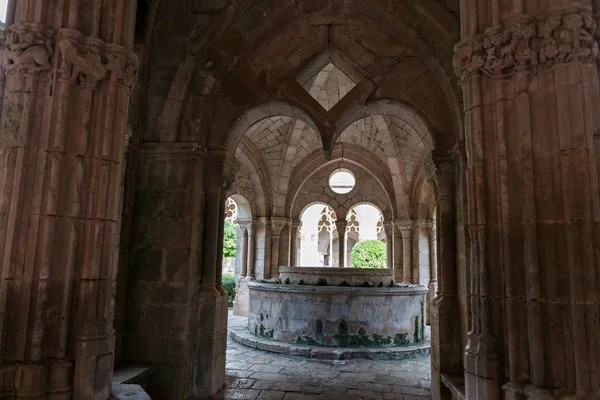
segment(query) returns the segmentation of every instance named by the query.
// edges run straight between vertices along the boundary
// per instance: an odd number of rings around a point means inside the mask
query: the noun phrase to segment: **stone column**
[[[403,274],[402,278],[403,282],[408,283],[413,283],[412,270],[412,221],[408,220],[397,220],[395,224],[402,236],[402,258],[403,262],[402,266]]]
[[[270,278],[278,278],[279,274],[279,262],[280,240],[280,235],[283,228],[288,224],[288,220],[284,218],[278,217],[271,217],[271,257]]]
[[[437,267],[436,230],[436,226],[433,224],[431,224],[428,237],[429,239],[429,245],[430,279],[428,285],[428,293],[427,297],[429,306],[427,316],[427,324],[431,325],[431,306],[438,292]]]
[[[344,220],[335,220],[336,227],[338,234],[339,239],[338,244],[338,267],[345,267],[346,263],[345,264],[346,242],[346,236],[347,220],[343,219]]]
[[[240,251],[238,255],[241,259],[241,263],[242,267],[240,277],[236,281],[236,294],[233,309],[233,315],[246,316],[248,315],[249,296],[248,282],[250,279],[249,274],[252,273],[249,267],[249,257],[252,255],[249,248],[250,244],[251,232],[250,233],[252,221],[250,220],[242,220],[238,219],[238,223],[242,232]]]
[[[258,278],[269,279],[271,276],[271,269],[272,259],[271,253],[272,249],[271,236],[271,225],[270,218],[266,217],[259,217],[257,225],[256,242],[256,249],[257,253],[255,269],[260,268],[262,263],[262,270],[255,271],[257,280]]]
[[[198,355],[195,362],[192,392],[195,396],[204,396],[215,393],[223,387],[227,330],[227,296],[221,285],[222,271],[223,242],[225,211],[226,193],[233,181],[238,167],[237,163],[223,151],[209,151],[204,173],[205,199],[202,270],[201,275],[197,309],[199,318],[197,331],[198,335],[193,353]]]
[[[219,256],[222,251],[219,240],[221,228],[224,220],[224,203],[223,199],[224,183],[225,155],[217,152],[211,152],[207,160],[205,170],[205,185],[204,189],[205,205],[205,219],[203,236],[203,263],[200,284],[200,291],[206,295],[210,295],[216,297],[223,295],[217,287],[217,275]]]
[[[254,280],[256,275],[255,274],[255,257],[256,235],[256,223],[254,220],[246,226],[248,240],[247,247],[247,272],[248,270],[247,277],[248,280]]]
[[[386,264],[387,268],[394,269],[394,225],[392,221],[384,221],[383,224],[386,237]]]
[[[491,399],[591,399],[600,396],[597,361],[600,357],[599,332],[598,280],[600,275],[600,214],[597,171],[594,158],[593,133],[599,129],[598,76],[595,64],[598,48],[594,38],[596,28],[589,2],[574,2],[562,7],[553,2],[527,2],[526,15],[522,1],[507,2],[513,7],[500,11],[488,0],[487,7],[464,2],[462,41],[456,46],[454,64],[463,88],[467,163],[471,280],[470,292],[472,319],[465,359],[467,397]]]
[[[240,278],[243,279],[247,277],[248,273],[248,245],[249,239],[248,230],[246,224],[242,225],[238,222],[242,228],[242,236],[241,240],[242,242],[239,255],[241,259],[241,269]]]
[[[290,224],[290,241],[291,245],[290,246],[290,266],[297,266],[298,262],[297,257],[298,259],[298,253],[299,245],[298,247],[299,242],[298,233],[301,225],[301,221],[297,220],[293,220]]]
[[[413,228],[412,239],[413,253],[412,257],[413,271],[412,273],[413,283],[424,286],[428,285],[430,277],[430,269],[429,240],[431,224],[431,220],[413,220]],[[427,274],[423,274],[425,270]]]
[[[432,344],[432,392],[434,399],[449,399],[450,394],[441,382],[441,374],[456,375],[462,375],[463,369],[461,360],[462,354],[462,347],[460,333],[460,312],[457,293],[456,247],[455,192],[455,183],[456,167],[452,155],[445,154],[441,155],[434,154],[435,168],[428,172],[428,178],[432,183],[436,191],[437,202],[436,217],[438,236],[436,252],[437,258],[438,295],[434,299],[431,305]]]
[[[113,2],[101,8],[70,0],[61,3],[60,19],[56,3],[47,0],[11,2],[5,28],[3,69],[6,74],[0,126],[0,253],[0,361],[0,381],[8,388],[2,393],[9,398],[43,398],[57,396],[62,398],[107,399],[110,393],[115,340],[113,327],[118,217],[127,106],[130,90],[136,78],[137,58],[132,51],[135,4]],[[116,13],[121,17],[119,24],[107,23]],[[87,63],[75,66],[78,59],[85,59]]]
[[[403,282],[403,252],[402,239],[402,235],[399,229],[394,229],[394,278],[395,282]]]

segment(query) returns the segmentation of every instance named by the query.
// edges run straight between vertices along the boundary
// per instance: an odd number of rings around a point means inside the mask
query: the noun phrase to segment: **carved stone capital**
[[[98,82],[108,76],[113,81],[131,90],[137,78],[138,64],[137,55],[124,47],[113,43],[108,44],[97,38],[86,36],[75,30],[64,28],[58,32],[58,48],[62,58],[58,71],[63,79],[67,79],[77,85],[85,87],[94,88]]]
[[[339,219],[335,221],[336,228],[338,231],[339,232],[345,232],[348,225],[348,221],[347,220],[343,220]]]
[[[2,63],[3,69],[7,72],[16,71],[28,73],[38,73],[52,70],[51,59],[54,53],[53,44],[53,40],[54,32],[40,24],[24,22],[17,22],[9,27],[6,33],[5,40],[5,48]]]
[[[413,221],[411,220],[397,220],[393,223],[401,233],[404,239],[405,238],[410,238],[412,233]]]
[[[106,47],[106,55],[107,61],[106,68],[110,73],[110,79],[114,80],[119,84],[131,91],[137,80],[139,65],[139,61],[136,54],[122,46],[115,44],[108,44]]]
[[[433,226],[433,222],[430,220],[414,220],[413,223],[413,227],[422,228],[426,228],[428,229],[432,227]]]
[[[279,236],[281,232],[281,230],[289,223],[288,219],[281,217],[272,217],[271,219],[272,233],[273,236]]]
[[[65,28],[60,30],[58,36],[58,47],[62,60],[58,70],[62,79],[66,79],[72,82],[76,85],[86,87],[93,89],[100,80],[104,79],[107,72],[103,58],[103,50],[104,42],[97,38],[84,36],[81,32],[74,30]]]
[[[551,66],[562,63],[575,62],[594,63],[598,56],[598,45],[594,37],[596,26],[590,7],[580,6],[553,9],[536,20],[527,15],[518,16],[505,24],[490,28],[480,35],[463,40],[455,46],[453,64],[457,76],[462,80],[474,73],[481,73],[496,77],[510,77],[518,71],[536,66]]]

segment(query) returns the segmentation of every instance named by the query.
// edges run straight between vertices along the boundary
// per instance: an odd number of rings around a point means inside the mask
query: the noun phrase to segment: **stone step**
[[[151,375],[157,370],[154,364],[134,363],[122,363],[117,366],[113,372],[113,378],[112,380],[113,384],[137,384],[145,388],[149,377]]]
[[[296,344],[279,342],[255,336],[250,333],[241,325],[229,326],[228,330],[230,336],[233,341],[251,348],[261,350],[282,354],[316,359],[327,360],[372,359],[370,360],[401,360],[415,357],[430,355],[430,341],[425,341],[416,345],[401,347],[368,347],[354,348],[332,347],[314,346],[302,344]]]

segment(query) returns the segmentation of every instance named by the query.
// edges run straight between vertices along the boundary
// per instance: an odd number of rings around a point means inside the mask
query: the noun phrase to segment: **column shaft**
[[[480,37],[466,37],[456,46],[455,67],[462,82],[465,110],[465,139],[468,156],[467,170],[470,244],[472,326],[465,358],[467,398],[552,399],[559,398],[588,399],[600,396],[600,382],[597,362],[600,352],[594,338],[598,331],[600,262],[600,213],[597,170],[594,153],[593,134],[600,128],[598,93],[596,26],[591,7],[575,2],[566,8],[543,2],[528,5],[526,15],[503,13],[495,13],[496,22],[487,20],[487,11],[477,9],[469,19],[479,21]]]
[[[271,278],[279,276],[279,269],[280,239],[280,235],[282,230],[288,223],[287,219],[278,217],[271,217],[271,261],[270,276]]]
[[[290,248],[290,266],[297,266],[298,262],[297,257],[298,259],[298,251],[299,247],[298,238],[298,233],[300,226],[300,221],[292,221],[291,225],[290,240],[291,245]]]
[[[345,267],[346,263],[345,259],[346,247],[346,236],[347,220],[338,220],[335,222],[338,235],[338,267]]]
[[[137,66],[137,58],[131,50],[135,12],[113,2],[98,11],[74,1],[64,3],[64,18],[56,18],[54,2],[22,0],[18,3],[19,13],[12,6],[7,17],[3,68],[6,75],[0,125],[2,136],[0,144],[0,257],[3,261],[0,273],[0,357],[0,381],[11,381],[8,396],[27,398],[50,396],[60,391],[66,396],[76,398],[109,398],[115,341],[113,326],[114,309],[113,292],[116,269],[115,255],[127,105]],[[122,24],[101,24],[116,12],[123,17]],[[91,61],[79,70],[74,67],[74,54]],[[68,19],[75,20],[82,31],[72,30]],[[92,42],[99,58],[96,63],[90,53]],[[102,26],[102,35],[95,29],[91,26]],[[35,60],[23,55],[35,53]],[[134,76],[125,76],[128,69]],[[102,57],[108,64],[100,63]]]
[[[394,224],[390,221],[384,221],[384,228],[386,236],[386,264],[387,268],[392,269],[394,268],[394,249],[395,245],[394,240]]]
[[[242,246],[240,250],[241,262],[241,279],[246,278],[248,274],[248,246],[249,240],[247,227],[244,227],[242,231],[243,232],[242,237]]]
[[[398,228],[402,235],[402,258],[403,262],[402,266],[403,274],[403,282],[408,283],[413,283],[412,268],[412,221],[398,221],[397,224]]]
[[[249,279],[254,280],[256,275],[255,274],[255,257],[256,235],[256,223],[252,222],[247,228],[248,232],[247,256],[248,268],[248,273],[247,275]]]

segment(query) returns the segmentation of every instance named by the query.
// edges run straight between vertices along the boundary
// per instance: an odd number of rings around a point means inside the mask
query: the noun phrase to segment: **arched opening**
[[[352,207],[347,213],[346,244],[346,266],[360,268],[392,268],[393,252],[393,239],[390,241],[391,231],[386,232],[384,228],[383,216],[380,210],[375,206],[369,203],[361,203]],[[353,251],[356,245],[361,246],[355,251]]]
[[[233,310],[234,315],[247,315],[248,303],[248,293],[246,281],[254,276],[254,244],[252,238],[252,210],[248,200],[241,194],[232,194],[227,199],[225,204],[222,273],[222,285],[228,297],[228,308]]]
[[[334,258],[334,246],[338,245],[338,239],[336,223],[337,217],[333,209],[328,205],[320,203],[310,205],[303,210],[300,217],[298,256],[298,266],[324,267],[329,267],[338,266],[339,261]]]

